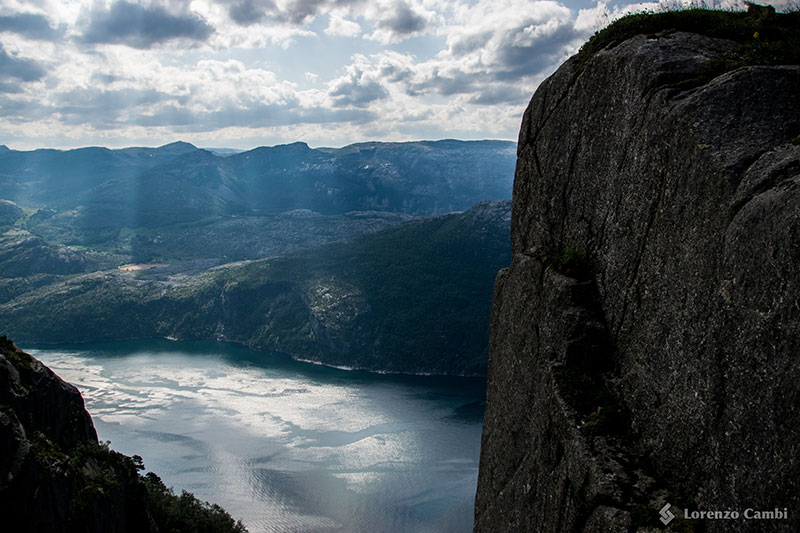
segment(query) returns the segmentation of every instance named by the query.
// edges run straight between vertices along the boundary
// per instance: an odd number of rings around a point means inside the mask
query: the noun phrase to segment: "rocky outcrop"
[[[17,220],[23,216],[23,210],[13,202],[6,200],[0,199],[0,228],[4,228],[13,225]]]
[[[476,507],[476,531],[629,531],[663,527],[657,512],[669,502],[675,523],[694,531],[795,531],[800,529],[800,357],[800,246],[800,99],[800,66],[751,66],[724,73],[705,83],[690,82],[708,61],[736,49],[737,43],[688,33],[668,32],[633,37],[584,61],[572,58],[538,88],[524,116],[519,139],[512,217],[512,265],[497,276],[493,304],[488,393]],[[683,511],[726,510],[739,512],[735,520],[685,520]],[[778,520],[744,520],[746,509],[787,512]]]
[[[218,506],[199,501],[186,491],[178,498],[152,471],[145,476],[138,474],[143,468],[141,456],[128,457],[110,449],[107,443],[99,443],[90,416],[84,408],[83,399],[75,387],[63,381],[39,361],[20,350],[4,336],[0,336],[0,513],[3,531],[42,533],[76,532],[97,533],[195,532],[246,533],[246,529]]]
[[[131,460],[100,446],[90,416],[84,409],[82,397],[76,388],[64,382],[40,362],[17,348],[4,337],[0,337],[0,489],[0,509],[5,527],[21,532],[96,531],[158,531],[147,507],[145,486],[138,482],[138,469]]]

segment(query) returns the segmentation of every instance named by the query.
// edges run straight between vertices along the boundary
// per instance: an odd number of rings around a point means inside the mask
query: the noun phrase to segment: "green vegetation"
[[[124,492],[126,501],[141,499],[146,494],[147,507],[159,530],[172,533],[246,533],[246,529],[240,521],[236,521],[220,506],[199,500],[189,492],[184,491],[180,496],[176,496],[171,489],[167,488],[156,474],[149,472],[144,476],[139,473],[145,468],[140,456],[129,457],[110,449],[109,442],[79,444],[71,453],[70,473],[76,481],[76,488],[70,501],[70,524],[79,530],[87,512],[95,505],[116,493]]]
[[[17,370],[20,374],[22,383],[26,383],[32,371],[32,366],[33,358],[27,353],[17,350],[16,346],[4,335],[0,337],[0,351]]]
[[[149,507],[152,515],[160,530],[172,533],[222,533],[226,532],[243,533],[247,531],[243,524],[239,521],[235,521],[225,510],[218,505],[200,501],[189,492],[183,490],[180,496],[176,496],[172,490],[166,487],[160,478],[152,472],[148,472],[142,479],[147,490]]]
[[[41,431],[35,429],[30,436],[30,440],[31,446],[38,460],[42,462],[57,461],[61,461],[67,459],[67,457],[59,447]]]
[[[136,274],[111,271],[56,278],[51,284],[31,288],[6,304],[0,304],[0,326],[25,342],[75,342],[162,337],[216,339],[222,330],[225,340],[240,342],[253,348],[277,351],[298,357],[334,364],[400,372],[424,372],[481,375],[486,371],[491,298],[496,272],[510,263],[509,202],[483,203],[466,212],[406,224],[342,243],[333,244],[279,258],[230,265],[174,278],[157,269]]]
[[[175,533],[244,533],[246,529],[219,506],[200,501],[191,494],[184,491],[179,497],[166,488],[156,474],[140,475],[144,467],[141,456],[128,457],[109,448],[110,442],[96,442],[90,419],[77,392],[67,387],[28,354],[21,351],[6,336],[0,336],[0,354],[19,370],[19,374],[9,373],[7,365],[0,365],[7,389],[0,391],[0,413],[6,418],[0,435],[8,450],[28,453],[25,441],[30,444],[30,456],[20,455],[14,461],[24,460],[24,468],[7,480],[5,496],[20,516],[4,517],[12,525],[34,510],[42,513],[44,522],[57,520],[65,531],[124,530],[131,531],[150,531],[154,521],[159,531]],[[35,493],[47,494],[47,498],[34,498]]]
[[[636,35],[653,36],[661,32],[683,31],[732,40],[742,45],[737,51],[706,63],[695,79],[685,81],[683,85],[699,85],[718,75],[744,66],[761,65],[800,64],[800,12],[780,13],[767,17],[761,17],[742,12],[701,9],[687,9],[657,13],[639,13],[625,16],[598,32],[581,47],[578,56],[578,65],[583,65],[591,57],[601,50],[614,46]]]
[[[591,263],[587,254],[578,248],[568,246],[560,248],[555,248],[544,253],[544,262],[549,265],[557,272],[569,277],[582,281],[588,280],[592,278]]]
[[[641,503],[636,503],[631,509],[631,513],[632,527],[635,528],[652,527],[661,525],[658,521],[658,513],[653,509],[646,505]]]

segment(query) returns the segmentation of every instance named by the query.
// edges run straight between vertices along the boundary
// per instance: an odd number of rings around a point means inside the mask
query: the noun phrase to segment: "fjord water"
[[[334,369],[293,361],[283,356],[252,351],[229,344],[206,342],[175,342],[155,340],[26,350],[81,390],[101,440],[111,440],[111,447],[128,455],[142,455],[147,469],[155,472],[178,493],[185,488],[201,499],[218,503],[252,531],[471,531],[485,388],[479,379],[381,375]]]

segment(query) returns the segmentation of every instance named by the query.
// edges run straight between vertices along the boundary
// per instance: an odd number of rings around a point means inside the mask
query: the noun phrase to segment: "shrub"
[[[800,64],[800,12],[782,13],[766,18],[752,16],[745,12],[736,12],[702,9],[688,9],[657,13],[641,13],[624,16],[596,33],[581,48],[578,55],[578,64],[583,65],[591,57],[601,50],[612,47],[636,35],[653,35],[661,32],[682,31],[735,41],[744,45],[735,52],[713,61],[698,74],[703,78],[750,65]]]

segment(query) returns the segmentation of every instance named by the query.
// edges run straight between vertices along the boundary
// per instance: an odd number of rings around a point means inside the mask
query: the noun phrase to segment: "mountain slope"
[[[76,197],[107,180],[133,177],[145,170],[161,164],[179,155],[198,150],[188,143],[174,143],[157,148],[133,148],[118,150],[96,147],[90,147],[65,151],[44,149],[31,151],[8,150],[0,152],[0,196],[26,206],[32,207],[46,205],[56,207],[73,208]]]
[[[114,270],[73,276],[27,292],[0,306],[0,329],[26,342],[69,342],[158,337],[223,339],[243,343],[253,348],[280,351],[297,358],[376,370],[454,374],[481,374],[485,371],[491,286],[497,269],[509,260],[508,229],[511,205],[507,202],[482,203],[467,212],[428,219],[362,237],[346,243],[333,244],[281,258],[221,266],[196,275],[174,275],[157,269],[137,275]],[[49,327],[39,327],[45,319]]]

